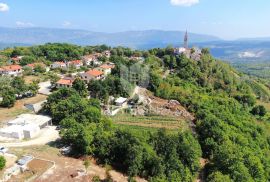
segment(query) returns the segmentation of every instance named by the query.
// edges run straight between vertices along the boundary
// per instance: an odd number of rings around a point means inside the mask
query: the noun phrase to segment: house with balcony
[[[115,64],[113,63],[108,63],[104,64],[100,66],[97,68],[96,69],[103,72],[106,77],[108,75],[111,74],[112,69],[115,68]]]
[[[80,74],[81,79],[85,81],[85,83],[88,83],[92,80],[100,80],[104,79],[104,74],[103,72],[96,69],[92,69],[94,70],[90,70],[84,73]]]
[[[19,65],[10,65],[6,66],[0,67],[0,75],[11,76],[18,76],[22,74],[23,70],[21,66]]]
[[[75,79],[70,77],[66,77],[64,78],[63,78],[56,82],[56,88],[71,88],[73,84],[74,80]]]

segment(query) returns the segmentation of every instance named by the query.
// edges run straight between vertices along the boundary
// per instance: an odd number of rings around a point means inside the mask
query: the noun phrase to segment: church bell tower
[[[186,31],[184,38],[184,48],[188,49],[188,32]]]

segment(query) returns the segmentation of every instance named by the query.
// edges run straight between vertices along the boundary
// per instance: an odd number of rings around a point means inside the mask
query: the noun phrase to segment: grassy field
[[[178,130],[180,129],[185,130],[189,129],[189,124],[187,121],[180,119],[176,117],[160,116],[133,116],[129,114],[120,114],[115,116],[111,117],[114,124],[116,124],[116,127],[125,129],[129,129],[145,131],[155,131],[161,128],[165,128],[171,130]]]
[[[266,109],[269,113],[270,111],[270,102],[263,102],[259,100],[257,100],[257,104],[259,105],[263,105]]]

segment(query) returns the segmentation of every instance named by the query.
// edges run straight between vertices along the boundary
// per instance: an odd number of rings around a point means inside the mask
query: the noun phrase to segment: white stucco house
[[[31,114],[24,114],[20,115],[15,119],[8,122],[6,127],[0,129],[0,137],[8,138],[13,139],[20,139],[18,140],[25,139],[30,139],[35,137],[39,135],[41,129],[42,129],[52,124],[52,118],[51,118],[47,116]]]
[[[11,76],[18,76],[22,74],[23,70],[21,66],[17,65],[8,65],[10,66],[6,66],[0,67],[0,75]]]

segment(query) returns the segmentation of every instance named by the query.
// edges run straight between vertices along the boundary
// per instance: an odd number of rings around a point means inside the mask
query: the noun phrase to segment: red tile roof
[[[92,70],[91,70],[87,72],[86,73],[92,76],[97,77],[103,75],[103,72],[95,69],[94,69]]]
[[[84,59],[97,59],[98,57],[102,57],[102,54],[100,53],[94,53],[92,54],[83,56]]]
[[[42,63],[34,63],[30,64],[25,65],[32,68],[34,68],[36,66],[40,65],[40,66],[44,67],[46,66]]]
[[[105,69],[110,69],[114,68],[114,65],[113,65],[104,64],[100,66],[100,68]]]
[[[73,85],[71,84],[75,81],[73,79],[67,78],[62,78],[64,79],[60,79],[57,83],[57,84],[66,85]]]
[[[104,56],[100,53],[94,53],[93,56],[98,57]]]
[[[22,67],[18,65],[11,65],[7,66],[3,66],[2,69],[8,71],[14,71],[22,69]]]
[[[79,65],[83,63],[82,62],[81,60],[72,60],[74,61],[70,61],[69,64]]]
[[[66,65],[64,62],[54,62],[55,64]]]
[[[18,56],[10,58],[14,61],[15,61],[19,62],[22,58],[22,56]]]

